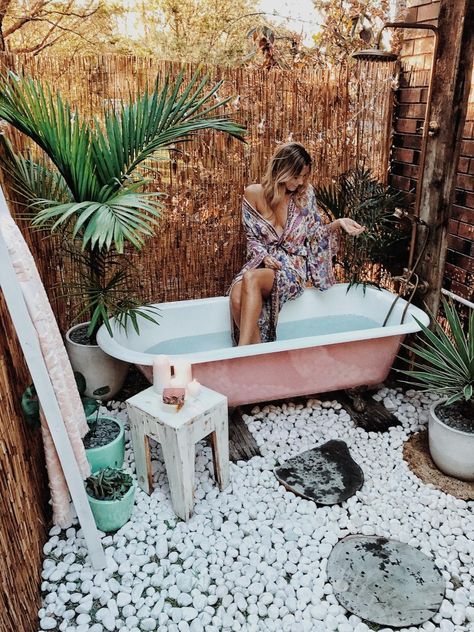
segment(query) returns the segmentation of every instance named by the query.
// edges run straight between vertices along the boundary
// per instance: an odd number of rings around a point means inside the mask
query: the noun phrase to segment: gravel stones
[[[178,520],[173,511],[160,445],[152,443],[152,469],[155,486],[151,497],[138,490],[132,519],[116,533],[103,537],[108,567],[97,574],[89,564],[82,532],[77,525],[64,531],[54,526],[44,548],[45,558],[42,575],[43,600],[39,628],[71,632],[143,632],[148,626],[161,632],[224,632],[238,630],[245,632],[328,632],[332,630],[369,632],[370,627],[339,604],[327,576],[328,557],[337,542],[351,533],[397,539],[426,553],[441,572],[446,590],[443,608],[426,623],[403,632],[474,631],[474,541],[473,504],[458,499],[423,484],[409,469],[402,458],[403,444],[409,436],[425,427],[431,396],[383,388],[375,395],[381,402],[389,398],[401,423],[382,435],[355,427],[346,411],[333,400],[310,399],[306,403],[258,406],[243,417],[263,454],[231,465],[231,486],[220,493],[212,477],[212,450],[202,441],[196,449],[196,499],[194,516],[186,523]],[[320,446],[331,440],[344,441],[366,477],[362,488],[340,505],[320,506],[285,489],[274,477],[274,468],[303,452]],[[133,454],[126,429],[125,467],[134,472]],[[111,411],[100,410],[127,423],[126,411],[119,405]]]
[[[89,425],[90,429],[83,439],[84,447],[87,449],[99,447],[107,445],[119,435],[121,430],[120,426],[111,419],[106,419],[99,417],[97,421],[89,421]]]

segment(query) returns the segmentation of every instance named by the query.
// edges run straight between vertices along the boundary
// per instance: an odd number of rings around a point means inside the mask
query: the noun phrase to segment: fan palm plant
[[[357,168],[343,174],[329,186],[316,187],[316,195],[319,204],[332,220],[344,217],[350,217],[365,227],[365,231],[356,238],[347,236],[341,249],[338,262],[350,287],[354,284],[376,284],[371,275],[374,264],[388,266],[394,254],[394,250],[400,251],[403,247],[403,242],[406,237],[401,230],[394,212],[397,207],[403,205],[404,197],[402,193],[387,187],[375,179],[369,169]]]
[[[445,332],[441,324],[432,316],[434,331],[419,322],[425,340],[424,344],[416,343],[412,346],[404,345],[407,349],[416,354],[417,358],[413,369],[401,371],[412,379],[406,383],[416,386],[424,391],[436,393],[445,397],[445,407],[457,402],[462,406],[468,419],[474,423],[474,308],[469,310],[466,332],[464,332],[461,321],[454,306],[443,298],[443,306],[447,324],[447,332]]]
[[[199,78],[198,71],[186,85],[183,70],[173,83],[168,76],[161,82],[157,79],[152,89],[147,88],[117,110],[110,106],[104,109],[102,120],[82,118],[60,94],[54,94],[51,87],[27,76],[19,76],[11,72],[0,77],[0,117],[34,142],[41,151],[38,157],[16,153],[10,147],[6,153],[6,168],[10,171],[16,190],[26,202],[34,226],[60,231],[69,248],[80,245],[77,255],[87,271],[84,281],[69,289],[67,294],[80,296],[82,307],[79,315],[88,312],[90,317],[88,333],[92,340],[103,322],[112,333],[108,318],[114,315],[124,327],[129,320],[138,332],[137,316],[156,322],[150,307],[145,308],[128,292],[129,262],[121,258],[127,243],[140,251],[146,238],[152,236],[163,208],[161,192],[146,192],[145,163],[158,160],[201,130],[215,130],[243,140],[245,129],[235,122],[215,112],[229,100],[219,100],[216,95],[222,81],[207,89],[208,77]]]
[[[431,313],[433,331],[419,322],[424,340],[406,348],[417,354],[413,367],[402,372],[410,378],[406,382],[419,388],[423,391],[433,393],[443,397],[440,401],[433,402],[429,412],[428,438],[431,457],[440,470],[449,475],[463,480],[474,481],[474,309],[469,308],[464,329],[454,304],[443,300],[443,306],[447,324],[446,331]]]

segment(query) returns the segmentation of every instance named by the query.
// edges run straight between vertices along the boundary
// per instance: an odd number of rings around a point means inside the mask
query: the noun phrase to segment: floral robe
[[[279,311],[286,301],[295,299],[302,294],[308,281],[315,287],[321,290],[329,289],[335,282],[332,266],[332,256],[336,246],[335,235],[322,220],[318,212],[314,189],[309,187],[307,202],[303,208],[298,209],[293,199],[289,200],[287,223],[280,237],[273,226],[244,198],[242,210],[243,223],[247,238],[247,254],[249,259],[232,283],[229,294],[236,282],[241,281],[244,273],[248,270],[263,267],[263,260],[268,254],[283,264],[281,270],[275,270],[275,279],[271,294],[264,302],[259,320],[259,325],[262,343],[276,340],[276,329]],[[232,318],[234,343],[238,338],[238,332]]]

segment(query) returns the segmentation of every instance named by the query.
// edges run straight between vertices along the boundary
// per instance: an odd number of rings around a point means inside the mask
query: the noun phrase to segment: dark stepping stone
[[[356,536],[345,537],[335,545],[329,557],[327,567],[328,579],[340,604],[350,612],[367,621],[384,626],[403,627],[419,625],[431,618],[440,608],[445,593],[445,583],[440,572],[430,558],[415,548],[401,542],[374,536]]]
[[[362,470],[352,458],[345,442],[340,440],[331,440],[323,445],[305,452],[291,459],[274,469],[277,479],[288,489],[298,495],[322,505],[330,505],[340,503],[353,495],[362,487],[364,479]]]

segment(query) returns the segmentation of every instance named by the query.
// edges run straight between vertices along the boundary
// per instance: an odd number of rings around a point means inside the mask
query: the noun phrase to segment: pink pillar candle
[[[169,357],[165,355],[159,355],[154,358],[153,363],[153,386],[156,391],[160,393],[164,390],[163,389],[171,386],[171,370]]]

